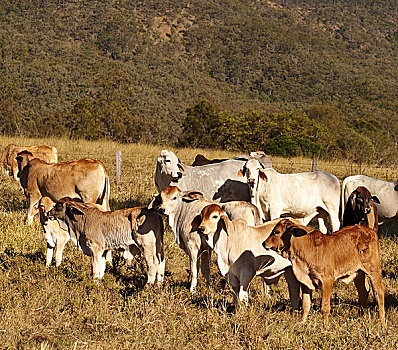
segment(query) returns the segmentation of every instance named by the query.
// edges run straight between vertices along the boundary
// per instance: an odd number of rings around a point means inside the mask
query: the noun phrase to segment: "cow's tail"
[[[109,201],[110,195],[110,191],[109,178],[108,173],[104,165],[101,162],[101,164],[104,174],[105,177],[104,186],[103,190],[99,199],[99,203],[103,208],[106,211],[110,211]]]
[[[343,181],[341,191],[341,209],[340,216],[341,214],[340,220],[341,218],[341,223],[343,223],[344,212],[345,206],[345,191],[347,184],[347,179],[346,177]]]

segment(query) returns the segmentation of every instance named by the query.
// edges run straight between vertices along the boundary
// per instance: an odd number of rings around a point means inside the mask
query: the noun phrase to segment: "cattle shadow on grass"
[[[129,296],[136,295],[143,290],[147,282],[146,267],[144,260],[141,256],[135,257],[132,264],[128,265],[126,261],[121,254],[114,253],[111,266],[107,268],[107,272],[113,275],[116,279],[116,281],[120,283],[124,286],[119,292],[124,298]]]

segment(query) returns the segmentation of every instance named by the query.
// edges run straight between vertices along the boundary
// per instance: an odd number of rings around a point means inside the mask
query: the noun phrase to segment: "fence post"
[[[312,163],[312,172],[315,172],[317,169],[317,159],[315,158],[313,158]]]
[[[121,150],[117,150],[116,153],[116,173],[117,183],[119,183],[121,179],[121,162],[122,164]]]

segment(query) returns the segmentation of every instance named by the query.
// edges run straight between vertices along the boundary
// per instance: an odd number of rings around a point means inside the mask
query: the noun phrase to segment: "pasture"
[[[386,290],[386,328],[380,326],[372,292],[369,305],[361,317],[357,302],[357,294],[353,283],[348,285],[338,282],[334,286],[331,303],[332,308],[328,330],[323,328],[319,293],[313,294],[313,304],[307,324],[300,324],[300,316],[291,312],[286,283],[282,278],[270,297],[264,296],[260,280],[255,279],[250,288],[250,305],[232,311],[232,293],[219,273],[213,253],[211,272],[212,279],[210,288],[206,287],[201,273],[195,295],[189,295],[188,272],[188,258],[174,241],[173,235],[166,224],[165,238],[166,276],[162,288],[145,288],[146,268],[144,260],[140,257],[136,258],[132,266],[128,266],[119,255],[114,254],[112,267],[108,264],[104,279],[98,283],[92,281],[89,257],[85,256],[68,242],[60,268],[45,268],[45,254],[46,246],[37,216],[32,227],[24,223],[26,212],[25,199],[19,184],[5,175],[0,175],[0,345],[5,349],[182,349],[389,349],[398,348],[398,284],[397,280],[398,258],[398,224],[388,223],[381,227],[380,253]],[[102,141],[94,142],[59,139],[29,139],[0,137],[1,149],[11,142],[19,145],[50,144],[58,149],[60,161],[90,157],[101,160],[107,168],[111,179],[110,208],[115,209],[148,204],[156,190],[154,183],[155,162],[161,150],[168,147],[135,144],[125,145]],[[359,173],[359,168],[346,161],[318,161],[318,169],[333,173],[341,180],[347,176]],[[311,160],[302,158],[288,159],[271,157],[275,169],[281,172],[311,171]],[[232,153],[216,150],[172,149],[184,163],[190,164],[199,152],[210,158],[231,157]],[[363,174],[391,181],[397,180],[398,168],[377,168],[370,165],[361,165]],[[116,184],[115,155],[117,149],[122,149],[122,181]]]

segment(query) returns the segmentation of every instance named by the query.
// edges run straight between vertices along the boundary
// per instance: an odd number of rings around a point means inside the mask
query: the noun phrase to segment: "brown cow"
[[[0,155],[0,165],[5,173],[11,176],[16,180],[18,179],[18,164],[16,158],[18,153],[23,151],[27,151],[31,153],[34,158],[38,158],[46,162],[51,163],[58,163],[58,157],[56,148],[52,146],[43,145],[33,146],[18,146],[14,144],[9,144]]]
[[[19,153],[17,157],[20,181],[26,197],[28,206],[27,219],[28,223],[31,224],[34,216],[37,212],[37,203],[42,196],[48,196],[55,202],[64,197],[77,198],[81,198],[83,202],[100,204],[104,210],[109,210],[109,180],[107,171],[104,165],[100,162],[89,158],[80,160],[54,164],[47,163],[39,159],[33,157],[32,153],[24,151]]]
[[[74,201],[58,201],[49,214],[50,218],[57,220],[61,228],[68,230],[71,238],[82,252],[91,257],[93,277],[101,280],[105,271],[105,257],[107,252],[111,250],[129,250],[132,255],[142,251],[148,267],[148,284],[154,284],[156,280],[161,285],[164,277],[165,262],[163,248],[163,222],[160,216],[153,210],[141,207],[132,208],[103,212],[87,204]]]
[[[306,321],[310,308],[312,292],[320,286],[322,293],[322,309],[325,327],[327,324],[330,311],[330,299],[334,280],[341,279],[346,283],[354,280],[359,296],[359,306],[365,306],[368,298],[368,292],[365,286],[365,273],[370,278],[378,304],[380,321],[384,323],[385,316],[384,303],[384,296],[385,288],[382,282],[378,238],[376,232],[372,229],[358,225],[345,227],[338,231],[330,234],[324,234],[317,230],[313,230],[308,227],[295,224],[286,218],[276,225],[272,233],[263,243],[263,247],[281,250],[284,256],[291,260],[294,274],[302,286],[303,296],[303,305],[302,322]]]
[[[377,208],[375,203],[380,204],[380,202],[377,196],[372,196],[369,190],[365,187],[359,185],[350,195],[344,209],[343,222],[343,227],[357,224],[374,229],[377,233],[378,229],[378,219]]]

